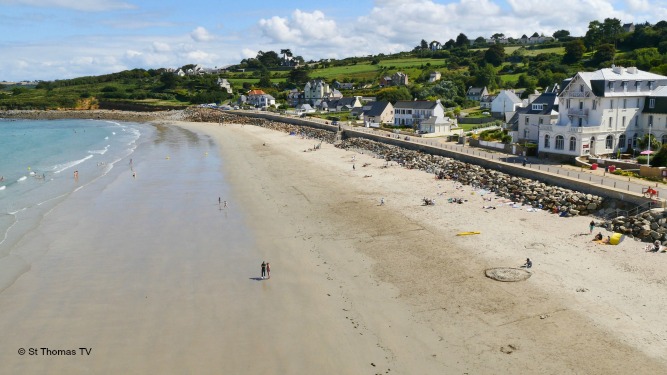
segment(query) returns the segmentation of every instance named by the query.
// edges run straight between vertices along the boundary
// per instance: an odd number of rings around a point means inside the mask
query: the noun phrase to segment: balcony
[[[591,133],[595,133],[600,131],[600,126],[588,126],[584,127],[570,127],[568,130],[569,133],[577,133],[582,134]]]
[[[568,97],[581,98],[588,97],[590,96],[590,92],[580,92],[570,91],[564,96]]]
[[[568,116],[587,117],[588,115],[588,109],[583,109],[569,108],[568,111]]]

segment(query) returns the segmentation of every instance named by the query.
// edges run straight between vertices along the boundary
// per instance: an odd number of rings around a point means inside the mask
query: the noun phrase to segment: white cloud
[[[152,43],[152,51],[158,53],[162,53],[169,52],[171,51],[171,47],[168,43],[160,42],[157,41]]]
[[[196,28],[189,34],[194,41],[199,42],[206,42],[210,41],[214,39],[212,35],[203,27],[200,26]]]
[[[122,1],[108,0],[0,0],[0,4],[29,6],[49,8],[62,8],[80,11],[97,12],[122,9],[134,9],[135,6]]]

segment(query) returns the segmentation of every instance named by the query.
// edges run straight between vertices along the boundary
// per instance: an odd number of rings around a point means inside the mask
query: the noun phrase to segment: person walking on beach
[[[266,263],[263,261],[261,265],[261,278],[264,279],[266,275]]]
[[[382,197],[380,201],[380,204],[381,206],[384,205],[385,201],[383,197]]]
[[[223,208],[227,208],[227,202],[226,199],[223,203]]]
[[[593,231],[595,226],[595,222],[592,220],[589,225],[589,234],[592,234]]]
[[[270,279],[270,264],[268,261],[266,264],[266,268],[267,278]]]

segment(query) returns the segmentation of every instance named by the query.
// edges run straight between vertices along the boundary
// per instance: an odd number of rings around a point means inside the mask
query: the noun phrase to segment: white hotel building
[[[568,159],[584,155],[596,155],[615,154],[618,150],[624,152],[637,146],[637,140],[649,132],[663,143],[667,143],[667,125],[665,112],[656,107],[656,97],[659,104],[664,101],[660,98],[667,96],[667,77],[639,70],[633,67],[613,67],[591,72],[579,72],[558,95],[559,110],[558,121],[554,125],[546,124],[539,126],[538,147],[540,156]]]

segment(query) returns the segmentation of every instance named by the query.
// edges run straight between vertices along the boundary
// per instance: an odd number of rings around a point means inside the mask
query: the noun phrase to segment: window
[[[638,134],[635,134],[632,139],[632,143],[631,146],[632,148],[636,148],[637,146],[638,138]]]
[[[559,150],[563,150],[564,148],[564,138],[562,135],[558,135],[555,139],[555,149]]]
[[[661,138],[661,143],[663,144],[667,144],[667,133],[665,136],[664,134]]]
[[[536,110],[540,111],[543,110],[543,104],[541,103],[537,103],[539,104],[532,104],[532,110]]]
[[[571,151],[575,151],[576,149],[576,137],[571,137],[569,143],[569,150]]]
[[[619,147],[624,147],[624,146],[626,143],[626,136],[625,134],[621,134],[619,137]]]
[[[626,109],[627,107],[627,99],[623,99],[623,109]]]
[[[584,105],[583,101],[580,101],[579,104],[579,109],[582,110],[583,110],[583,103]]]
[[[582,127],[583,123],[583,120],[580,116],[578,119],[578,127]]]
[[[636,117],[634,118],[635,122],[634,120],[635,124],[635,127],[638,127],[638,117]]]
[[[529,134],[527,127],[525,130],[524,128],[524,139],[527,139],[528,138],[528,134]]]
[[[539,122],[538,120],[539,125],[542,125],[543,123],[543,118],[539,118]]]
[[[626,124],[626,116],[623,116],[622,119],[622,127],[625,128]]]
[[[566,102],[566,108],[569,109],[570,107],[570,99],[567,99]]]
[[[655,100],[656,99],[653,98],[649,99],[649,108],[653,109],[654,107],[655,109]]]
[[[609,81],[608,84],[608,91],[609,91],[613,92],[614,90],[614,81]]]
[[[550,137],[547,133],[547,135],[545,135],[544,140],[544,147],[546,148],[550,148]]]
[[[622,88],[625,93],[627,90],[628,81],[622,81]]]
[[[614,100],[612,100],[614,99],[610,100],[610,109],[613,109],[614,107]]]
[[[606,149],[613,149],[613,140],[614,140],[612,135],[609,135],[606,137],[605,144]]]
[[[597,100],[593,100],[592,107],[593,110],[596,110],[597,106]]]
[[[612,126],[613,118],[611,117],[609,117],[609,123],[608,127],[611,128],[612,128]]]
[[[527,115],[525,118],[525,125],[528,125],[529,123],[529,118]]]
[[[584,85],[582,84],[580,84],[580,88],[579,86],[580,90],[580,92],[584,92]]]
[[[655,81],[648,81],[648,87],[649,91],[652,90],[653,90]]]
[[[648,118],[648,125],[649,127],[653,125],[653,115],[649,115]]]
[[[636,81],[635,83],[636,91],[640,91],[641,85],[641,81]]]

